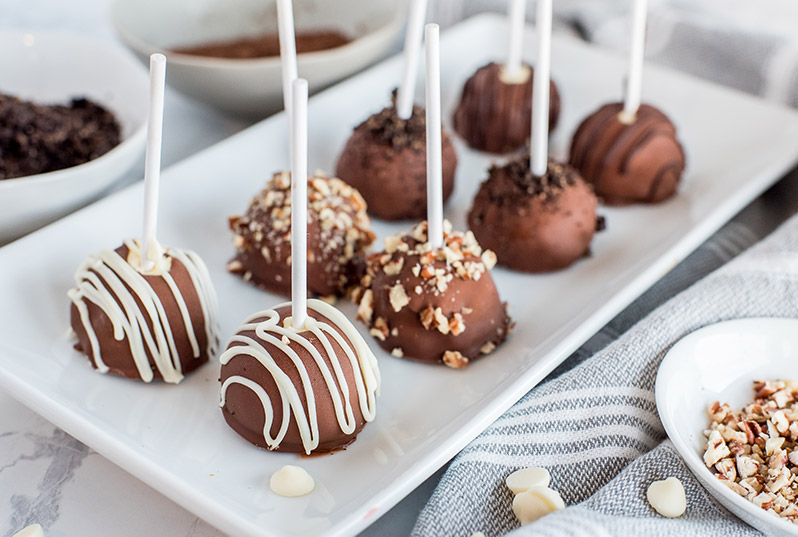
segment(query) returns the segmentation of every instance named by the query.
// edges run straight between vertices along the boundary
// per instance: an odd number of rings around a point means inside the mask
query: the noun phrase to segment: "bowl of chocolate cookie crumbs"
[[[283,108],[276,0],[169,0],[117,0],[112,9],[112,18],[117,31],[126,45],[144,62],[154,52],[164,53],[169,61],[168,84],[184,94],[236,115],[252,118],[263,118]],[[397,49],[408,4],[395,0],[293,0],[293,12],[296,29],[297,64],[299,76],[307,79],[312,93],[359,71]]]
[[[723,322],[699,329],[677,342],[665,356],[658,372],[656,386],[657,409],[668,436],[688,467],[709,493],[721,504],[746,523],[768,535],[798,535],[798,319],[774,318],[751,318]]]
[[[146,135],[148,79],[146,70],[132,57],[120,48],[77,35],[58,33],[0,31],[0,70],[3,74],[0,84],[0,245],[55,220],[97,198],[115,184],[142,156]]]

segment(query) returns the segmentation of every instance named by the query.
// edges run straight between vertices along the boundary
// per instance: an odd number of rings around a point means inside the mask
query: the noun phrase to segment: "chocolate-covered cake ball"
[[[603,106],[596,112],[584,120],[575,133],[571,146],[570,164],[579,170],[585,180],[593,184],[596,194],[610,205],[621,205],[638,202],[653,203],[663,201],[675,193],[685,167],[685,154],[676,136],[676,129],[669,119],[660,111],[651,106],[643,104],[639,108],[635,119],[626,122],[622,116],[623,103],[611,103]]]
[[[142,268],[140,242],[129,240],[115,250],[103,250],[87,259],[75,273],[76,287],[67,291],[71,302],[71,326],[77,337],[76,349],[89,357],[91,363],[97,370],[149,382],[156,378],[176,384],[187,374],[206,362],[214,353],[219,342],[216,297],[206,267],[194,252],[175,249],[162,250],[157,244],[152,245],[162,253],[152,270]]]
[[[522,65],[522,72],[512,79],[505,75],[503,66],[496,63],[490,63],[478,69],[465,83],[459,104],[453,115],[454,130],[473,148],[493,153],[504,153],[520,149],[526,145],[530,136],[531,124],[533,82],[534,70],[528,65]],[[556,86],[552,80],[550,84],[549,111],[549,131],[556,127],[560,110],[560,97]]]
[[[379,392],[380,376],[376,358],[350,321],[334,307],[316,298],[307,301],[307,319],[304,330],[296,330],[291,323],[291,303],[286,303],[250,316],[231,339],[221,358],[221,410],[228,425],[250,443],[270,450],[310,454],[325,453],[342,449],[353,442],[366,423],[374,419],[376,398]]]
[[[371,255],[358,297],[358,318],[367,324],[380,346],[394,355],[426,362],[443,363],[454,368],[464,367],[471,361],[491,352],[506,338],[510,329],[510,320],[489,272],[495,261],[494,253],[483,251],[471,233],[452,232],[447,221],[444,225],[444,247],[433,250],[427,239],[427,223],[422,221],[407,235],[399,235],[385,239],[385,252]]]
[[[374,239],[364,200],[356,190],[339,179],[318,175],[308,178],[308,287],[310,294],[323,297],[341,296],[349,286],[358,282],[365,267],[365,254]],[[266,290],[284,295],[291,295],[291,197],[289,172],[278,172],[252,200],[245,214],[230,218],[230,227],[234,234],[235,256],[228,264],[228,270]]]
[[[505,166],[491,166],[488,179],[481,184],[468,217],[469,225],[479,243],[495,252],[499,264],[515,270],[536,273],[563,269],[587,254],[594,232],[603,228],[603,219],[596,216],[597,200],[591,188],[574,169],[566,165],[550,161],[545,175],[536,178],[530,171],[528,154],[509,161]]]
[[[398,117],[395,107],[391,106],[372,116],[356,127],[339,158],[336,171],[337,176],[354,187],[362,194],[368,205],[368,212],[374,216],[387,220],[418,219],[425,218],[426,212],[426,122],[424,109],[415,105],[410,119],[404,121]],[[442,178],[444,203],[453,190],[457,158],[453,145],[444,131],[442,137]]]

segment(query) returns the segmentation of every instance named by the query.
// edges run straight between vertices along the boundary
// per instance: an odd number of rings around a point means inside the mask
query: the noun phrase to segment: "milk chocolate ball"
[[[410,120],[399,119],[395,108],[391,106],[372,116],[356,127],[346,144],[337,164],[336,175],[358,190],[366,201],[369,214],[385,220],[420,219],[426,216],[426,122],[424,109],[415,105]],[[453,191],[457,157],[449,136],[442,132],[442,175],[443,197],[444,203]]]
[[[464,367],[470,362],[493,351],[507,337],[511,323],[489,272],[495,261],[493,253],[481,249],[471,233],[455,233],[447,226],[443,248],[433,249],[426,238],[426,222],[422,222],[406,235],[398,235],[385,240],[386,251],[370,256],[359,299],[358,317],[367,325],[380,346],[395,356],[426,362],[443,363],[454,368]]]
[[[660,111],[651,106],[644,104],[639,107],[636,117],[624,123],[622,114],[623,103],[611,103],[603,106],[596,112],[584,120],[575,133],[572,141],[570,162],[593,187],[597,195],[609,205],[622,205],[634,203],[657,203],[671,197],[676,191],[685,167],[685,154],[676,136],[676,129],[669,119]]]
[[[308,179],[308,263],[307,272],[309,293],[315,296],[332,297],[343,295],[348,287],[358,282],[364,271],[366,251],[374,239],[364,200],[356,190],[339,179],[316,175]],[[230,227],[234,234],[235,256],[227,265],[229,271],[266,290],[288,296],[291,291],[291,206],[290,172],[278,172],[252,200],[245,214],[230,218]]]
[[[492,153],[507,153],[524,147],[530,139],[534,69],[528,65],[522,65],[521,75],[512,81],[504,73],[504,66],[496,63],[490,63],[480,68],[466,81],[460,100],[453,117],[454,130],[463,138],[470,147]],[[560,111],[560,95],[553,80],[550,84],[549,109],[549,132],[556,127]]]
[[[488,179],[481,184],[468,217],[469,226],[479,243],[495,252],[499,264],[514,270],[537,273],[562,269],[588,254],[591,241],[596,230],[603,228],[603,220],[596,216],[597,200],[591,188],[572,167],[549,160],[547,172],[540,178],[530,172],[528,154],[512,160],[504,166],[495,166],[490,169]]]
[[[127,241],[115,250],[103,250],[89,257],[75,273],[76,287],[69,290],[71,326],[77,338],[76,349],[88,356],[92,366],[101,371],[147,382],[158,378],[170,383],[179,383],[186,374],[198,368],[214,355],[219,341],[216,296],[205,266],[196,253],[175,249],[161,250],[157,245],[152,249],[162,251],[154,267],[146,271],[142,265],[139,241]]]
[[[221,408],[223,416],[230,427],[250,443],[269,450],[309,454],[317,454],[340,450],[353,442],[366,423],[374,419],[376,399],[379,390],[380,376],[376,358],[350,321],[334,307],[317,299],[309,299],[307,305],[308,318],[304,328],[298,329],[292,323],[290,302],[258,313],[247,319],[232,338],[221,358]]]

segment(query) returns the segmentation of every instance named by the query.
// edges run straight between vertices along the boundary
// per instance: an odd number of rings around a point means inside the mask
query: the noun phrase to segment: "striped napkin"
[[[792,218],[770,237],[727,264],[730,259],[756,241],[798,204],[798,171],[793,173],[761,197],[604,328],[556,370],[548,380],[531,391],[468,446],[451,463],[416,523],[413,537],[469,537],[479,530],[489,537],[506,534],[520,527],[511,509],[513,495],[504,484],[504,478],[516,469],[532,466],[548,467],[552,476],[552,487],[560,492],[568,508],[549,515],[511,535],[577,536],[614,535],[760,535],[717,504],[692,476],[665,435],[657,413],[654,395],[656,374],[662,358],[674,343],[694,330],[724,320],[758,316],[798,317],[798,216]],[[648,504],[644,494],[651,481],[677,476],[686,487],[688,510],[679,520],[660,517]],[[721,268],[683,291],[689,284],[722,264]]]

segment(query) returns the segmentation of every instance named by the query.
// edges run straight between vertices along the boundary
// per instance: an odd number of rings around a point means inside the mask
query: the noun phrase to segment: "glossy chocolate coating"
[[[161,301],[171,333],[173,334],[181,371],[185,374],[190,373],[208,361],[209,342],[206,333],[205,319],[197,290],[185,266],[177,258],[172,258],[169,272],[189,312],[191,323],[200,351],[199,356],[195,357],[189,339],[187,329],[184,323],[174,294],[162,275],[143,275],[144,279]],[[133,379],[141,379],[132,354],[130,342],[126,333],[120,341],[114,338],[114,321],[99,307],[90,300],[83,300],[89,312],[90,325],[96,335],[102,360],[109,369],[108,373],[114,374]],[[92,366],[97,368],[97,363],[93,356],[91,343],[76,306],[72,303],[70,309],[70,320],[71,326],[77,337],[75,349],[87,355]],[[148,347],[143,345],[155,379],[161,379],[162,375],[153,360]],[[127,259],[129,248],[123,245],[115,250],[123,259]],[[141,300],[135,293],[131,293],[140,311],[144,311]],[[152,316],[145,315],[148,326],[152,327]]]
[[[470,147],[492,153],[505,153],[525,147],[530,137],[534,69],[525,64],[529,74],[524,81],[517,83],[507,83],[502,80],[503,65],[491,63],[480,68],[465,83],[459,104],[453,116],[454,130],[463,137]],[[549,112],[549,132],[556,127],[560,111],[560,95],[553,80],[550,85]]]
[[[365,290],[360,302],[359,317],[368,324],[379,345],[392,354],[426,362],[441,363],[458,368],[490,352],[505,340],[510,330],[510,320],[489,272],[495,259],[490,251],[484,255],[471,234],[446,234],[446,255],[436,255],[443,250],[430,251],[426,242],[426,223],[422,223],[410,234],[392,242],[402,245],[369,258]],[[403,305],[402,294],[408,299]]]
[[[469,226],[481,245],[494,251],[500,264],[514,270],[537,273],[562,269],[588,254],[593,234],[604,222],[596,217],[597,200],[590,186],[570,166],[550,161],[545,176],[535,178],[529,170],[529,154],[512,160],[504,166],[491,168],[488,179],[481,184],[468,217]]]
[[[426,126],[424,109],[415,105],[411,118],[405,121],[398,118],[395,108],[389,107],[370,117],[355,128],[339,158],[336,169],[336,175],[357,189],[366,201],[369,214],[385,220],[422,219],[426,214]],[[442,137],[442,173],[443,197],[444,203],[453,191],[457,158],[453,145],[444,131]]]
[[[575,132],[571,146],[570,164],[579,170],[585,180],[593,184],[596,194],[605,202],[612,205],[621,205],[640,202],[655,203],[663,201],[675,193],[685,167],[685,155],[682,147],[676,137],[676,128],[663,113],[650,105],[643,104],[639,108],[634,122],[627,124],[618,119],[623,109],[622,103],[611,103],[603,106],[596,112],[585,119]]]
[[[355,425],[354,432],[347,434],[342,431],[337,418],[331,394],[313,357],[303,345],[292,343],[290,347],[305,366],[308,376],[317,415],[319,444],[311,453],[318,454],[341,450],[354,441],[366,422],[361,411],[352,365],[341,346],[335,339],[330,338],[332,349],[338,361],[347,384]],[[263,434],[265,416],[263,404],[254,391],[242,385],[233,383],[227,389],[222,413],[229,426],[250,443],[269,450]],[[273,439],[284,425],[283,400],[273,374],[255,358],[248,354],[242,353],[233,356],[221,369],[221,383],[234,376],[247,378],[263,389],[268,394],[273,420],[269,433]],[[271,356],[279,370],[286,375],[294,385],[299,398],[304,402],[307,394],[298,368],[287,354],[278,346],[263,339],[253,330],[243,328],[236,333],[251,339]],[[296,407],[287,413],[289,421],[285,436],[274,451],[297,453],[306,453],[294,414]],[[320,339],[312,333],[304,331],[305,342],[318,350],[329,368],[333,371],[333,364]],[[328,318],[308,308],[308,316],[332,325],[350,348],[352,344],[346,334]],[[291,315],[290,304],[275,309],[282,320]],[[246,348],[240,343],[233,341],[227,349]]]
[[[308,290],[311,295],[326,297],[342,295],[349,286],[358,282],[364,271],[366,251],[374,239],[364,201],[356,191],[338,179],[315,176],[308,179]],[[228,270],[269,291],[286,296],[291,294],[290,185],[290,174],[279,172],[251,201],[245,214],[230,219],[230,226],[235,235],[236,256],[228,265]]]

